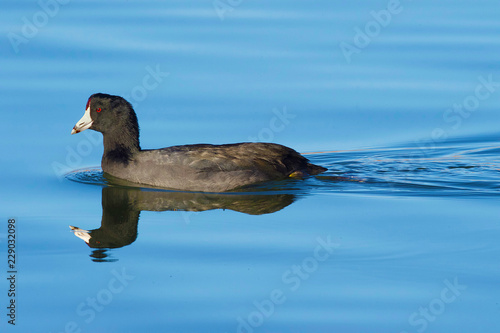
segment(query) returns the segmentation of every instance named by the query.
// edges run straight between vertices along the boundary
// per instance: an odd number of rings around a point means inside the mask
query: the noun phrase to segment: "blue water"
[[[2,107],[0,237],[0,330],[23,332],[406,332],[498,332],[500,324],[498,196],[500,192],[498,127],[500,102],[498,1],[400,1],[399,6],[389,1],[205,1],[43,2],[5,1],[0,12],[1,58],[0,93]],[[183,193],[132,186],[103,176],[99,168],[102,151],[101,135],[90,130],[71,136],[72,126],[82,117],[87,97],[96,91],[124,96],[133,104],[139,119],[143,149],[182,144],[269,141],[293,147],[318,164],[330,168],[324,175],[306,179],[267,183],[230,194]],[[16,326],[8,324],[7,219],[16,218]],[[78,227],[79,236],[92,235],[90,248],[68,226]]]

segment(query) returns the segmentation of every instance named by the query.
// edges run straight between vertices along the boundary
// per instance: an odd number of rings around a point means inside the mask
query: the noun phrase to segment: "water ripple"
[[[500,183],[499,179],[500,163],[496,157],[500,149],[498,146],[479,147],[477,146],[439,147],[424,151],[420,149],[407,147],[323,152],[306,155],[313,162],[329,168],[326,173],[304,180],[289,180],[269,182],[239,190],[239,193],[249,193],[258,192],[264,194],[279,192],[302,194],[318,192],[323,193],[352,193],[397,196],[405,195],[414,196],[455,196],[500,195]],[[71,171],[65,176],[69,180],[87,184],[110,186],[145,187],[105,175],[99,167]]]

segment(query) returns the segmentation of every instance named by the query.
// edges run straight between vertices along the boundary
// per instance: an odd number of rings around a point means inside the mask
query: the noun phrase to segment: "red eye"
[[[97,108],[96,111],[96,112],[100,113],[98,112],[101,112],[101,108]]]

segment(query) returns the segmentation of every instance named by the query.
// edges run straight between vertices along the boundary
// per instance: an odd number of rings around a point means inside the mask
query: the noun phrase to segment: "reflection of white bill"
[[[72,226],[69,226],[70,228],[74,233],[77,237],[85,241],[85,243],[89,244],[90,238],[91,238],[90,233],[89,231]]]

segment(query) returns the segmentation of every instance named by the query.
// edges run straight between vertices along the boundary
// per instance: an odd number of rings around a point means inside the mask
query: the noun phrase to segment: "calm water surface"
[[[387,11],[388,1],[288,1],[223,1],[184,1],[72,2],[56,7],[41,6],[35,2],[6,1],[0,15],[2,132],[0,173],[2,177],[0,240],[0,331],[22,332],[448,332],[498,332],[500,325],[500,260],[498,201],[500,192],[498,131],[500,99],[498,2],[494,1],[405,1]],[[71,137],[70,130],[82,115],[88,96],[98,91],[126,96],[138,113],[142,148],[158,148],[176,144],[269,141],[289,145],[330,170],[318,177],[267,183],[226,194],[186,193],[134,186],[104,176],[99,167],[102,150],[101,135],[90,130]],[[9,324],[8,310],[7,219],[16,218],[16,326]]]

